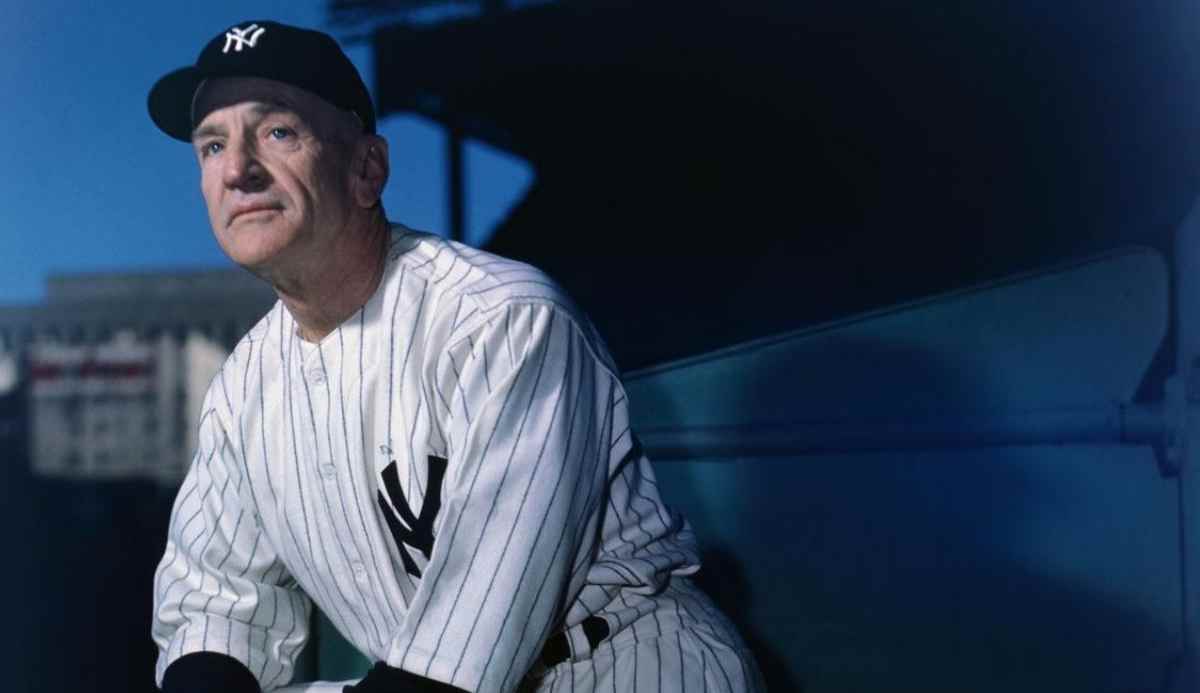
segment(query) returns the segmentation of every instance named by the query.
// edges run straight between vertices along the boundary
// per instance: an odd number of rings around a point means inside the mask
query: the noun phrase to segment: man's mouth
[[[273,204],[255,204],[241,206],[234,209],[229,218],[230,225],[237,219],[244,216],[251,216],[262,213],[279,211],[280,207]]]

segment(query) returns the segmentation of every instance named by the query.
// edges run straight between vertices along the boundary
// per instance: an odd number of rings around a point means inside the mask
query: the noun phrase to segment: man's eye
[[[269,132],[270,138],[277,140],[282,140],[288,138],[294,134],[291,129],[283,127],[274,127]]]
[[[211,141],[203,145],[201,149],[202,153],[205,157],[219,153],[223,148],[223,144],[217,141]]]

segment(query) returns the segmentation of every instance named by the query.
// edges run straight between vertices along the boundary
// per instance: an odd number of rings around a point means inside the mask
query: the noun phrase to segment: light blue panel
[[[707,563],[699,580],[742,626],[772,680],[772,690],[839,691],[1123,691],[1156,689],[1182,644],[1177,484],[1159,476],[1151,450],[1135,447],[1049,446],[665,462],[655,465],[663,494],[691,519],[704,545]],[[1110,404],[1131,399],[1166,333],[1168,303],[1166,265],[1152,250],[1132,249],[631,374],[627,382],[637,428],[890,418],[926,411],[1001,412]]]
[[[1168,321],[1167,272],[1162,258],[1150,249],[1132,248],[1073,264],[773,337],[630,374],[626,379],[636,422],[641,430],[678,425],[735,425],[777,421],[853,419],[894,415],[907,410],[944,410],[1003,411],[1112,403],[1130,398],[1165,335]]]

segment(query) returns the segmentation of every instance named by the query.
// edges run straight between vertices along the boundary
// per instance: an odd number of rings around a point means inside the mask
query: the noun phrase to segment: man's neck
[[[318,342],[332,332],[366,303],[379,285],[384,270],[390,227],[385,219],[378,217],[365,228],[356,230],[346,229],[337,237],[337,244],[317,268],[297,282],[272,282],[276,292],[297,323],[300,336],[308,342]]]

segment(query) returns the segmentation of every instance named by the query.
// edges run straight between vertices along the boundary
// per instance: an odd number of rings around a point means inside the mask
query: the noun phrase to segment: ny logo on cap
[[[236,27],[231,28],[225,35],[225,43],[221,53],[228,53],[232,46],[237,53],[247,46],[253,49],[261,35],[265,32],[265,28],[260,27],[256,24],[253,24],[243,29]]]

